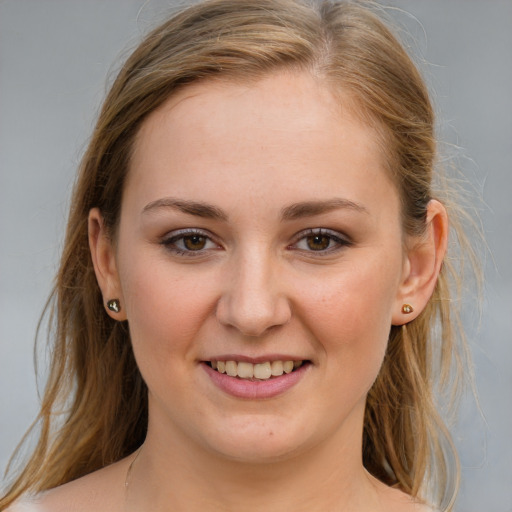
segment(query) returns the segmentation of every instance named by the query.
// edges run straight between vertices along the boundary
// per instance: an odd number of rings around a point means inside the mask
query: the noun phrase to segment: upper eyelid
[[[223,246],[212,233],[207,230],[199,228],[182,228],[184,229],[173,230],[162,236],[159,243],[169,249],[174,248],[178,252],[185,253],[198,256],[206,252],[211,250],[211,248],[200,249],[196,251],[177,248],[177,242],[185,237],[197,235],[206,238],[212,243],[218,246]]]
[[[174,239],[178,239],[181,237],[193,235],[198,235],[203,236],[209,238],[213,241],[217,238],[209,231],[204,229],[198,228],[181,228],[183,229],[174,230],[169,232],[162,236],[162,241],[170,240]]]
[[[169,232],[161,238],[159,244],[164,247],[166,251],[169,251],[177,256],[188,257],[200,260],[206,256],[211,255],[212,247],[203,248],[195,250],[180,247],[180,241],[190,236],[198,236],[206,238],[210,243],[216,245],[218,249],[222,246],[209,231],[198,228],[183,228],[175,230]]]
[[[345,244],[345,245],[349,245],[353,243],[350,237],[345,234],[333,229],[318,227],[316,228],[308,228],[298,232],[294,235],[290,244],[286,244],[289,248],[307,236],[322,235],[328,236]],[[206,237],[215,243],[221,245],[216,236],[208,230],[200,228],[182,228],[168,232],[162,238],[162,243],[164,244],[174,240],[178,240],[183,237],[193,235],[198,235]]]
[[[353,245],[353,240],[348,236],[338,231],[325,228],[310,228],[298,233],[294,238],[294,240],[289,244],[287,248],[296,251],[300,252],[311,257],[320,258],[335,254],[344,249]],[[317,235],[326,236],[331,238],[331,240],[335,243],[334,247],[316,251],[303,249],[296,247],[300,241],[309,236],[315,236]]]
[[[347,243],[351,243],[351,240],[349,236],[345,234],[335,230],[327,228],[320,228],[309,228],[301,231],[297,233],[294,237],[294,243],[303,238],[308,236],[317,235],[322,235],[329,236],[333,238],[341,240]]]

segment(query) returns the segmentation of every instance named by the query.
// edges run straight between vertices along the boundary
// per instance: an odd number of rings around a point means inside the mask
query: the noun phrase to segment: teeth
[[[255,364],[254,367],[254,377],[258,379],[266,380],[270,378],[272,374],[271,371],[271,367],[270,362],[264,362],[266,363]]]
[[[224,361],[211,361],[211,367],[221,373],[225,373],[232,377],[238,377],[244,379],[250,379],[267,380],[273,377],[281,376],[284,373],[288,374],[302,365],[304,361],[297,361],[289,360],[287,361],[276,361],[253,364],[248,362]]]
[[[283,369],[286,374],[287,372],[287,374],[292,372],[294,367],[294,362],[292,361],[285,361],[283,364]]]
[[[234,377],[238,376],[237,375],[238,364],[234,361],[227,361],[225,367],[226,365],[226,372],[229,376]]]
[[[281,361],[273,361],[271,364],[271,372],[272,376],[279,376],[283,374],[283,362]]]
[[[239,362],[238,364],[237,375],[241,378],[252,378],[254,375],[255,365],[245,362]]]

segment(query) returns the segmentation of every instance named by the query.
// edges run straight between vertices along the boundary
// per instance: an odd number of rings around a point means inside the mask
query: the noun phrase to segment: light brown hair
[[[122,193],[135,136],[145,118],[175,92],[191,83],[214,78],[244,81],[256,80],[278,69],[289,68],[312,73],[332,89],[350,95],[360,116],[378,129],[387,167],[400,194],[404,234],[417,235],[424,233],[427,203],[435,196],[432,185],[436,156],[433,109],[422,77],[399,42],[366,2],[278,0],[211,0],[185,9],[151,32],[128,59],[107,96],[82,163],[74,190],[61,263],[49,304],[53,340],[51,368],[36,426],[40,427],[40,439],[30,459],[0,502],[0,508],[6,507],[24,492],[51,489],[130,455],[144,440],[147,424],[147,390],[135,363],[127,324],[113,321],[105,312],[102,296],[96,281],[88,245],[87,220],[90,209],[98,206],[114,239],[119,218]],[[379,375],[368,396],[364,426],[363,459],[366,469],[382,481],[421,499],[428,479],[437,493],[433,500],[449,511],[457,488],[457,460],[450,437],[436,407],[435,384],[453,384],[454,361],[456,376],[465,360],[460,325],[450,301],[450,290],[456,274],[449,259],[444,265],[434,293],[425,310],[405,327],[391,327],[388,349]],[[464,244],[464,235],[460,231],[457,238]]]

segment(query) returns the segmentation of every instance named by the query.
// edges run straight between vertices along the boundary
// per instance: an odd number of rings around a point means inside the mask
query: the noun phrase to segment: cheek
[[[141,359],[151,359],[164,363],[178,352],[183,352],[186,358],[191,348],[190,342],[203,326],[215,303],[215,285],[196,272],[178,271],[164,259],[138,257],[135,255],[121,267],[123,272],[121,277],[132,341],[137,356]]]
[[[400,266],[396,259],[391,264],[382,262],[391,260],[370,258],[365,261],[362,257],[357,264],[347,266],[338,272],[334,273],[325,280],[312,280],[306,288],[310,291],[307,295],[303,294],[302,306],[304,318],[310,330],[321,345],[323,351],[327,356],[340,355],[338,359],[330,357],[332,362],[345,366],[348,360],[355,367],[364,368],[368,367],[379,368],[387,346],[394,303],[399,281]]]

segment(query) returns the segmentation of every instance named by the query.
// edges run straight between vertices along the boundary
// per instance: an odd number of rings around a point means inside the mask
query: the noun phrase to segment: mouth
[[[279,377],[283,375],[292,373],[305,365],[311,363],[307,360],[278,360],[262,362],[253,364],[252,362],[229,360],[225,361],[220,360],[204,361],[204,363],[208,366],[220,374],[225,374],[231,377],[251,381],[267,381]]]

